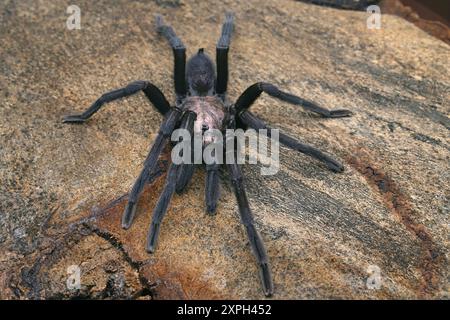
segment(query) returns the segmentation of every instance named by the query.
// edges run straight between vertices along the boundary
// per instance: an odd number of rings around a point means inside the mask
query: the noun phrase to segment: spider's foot
[[[122,218],[122,228],[125,229],[129,229],[133,221],[133,219],[135,215],[137,206],[136,205],[134,202],[129,201],[124,211]]]
[[[233,22],[234,18],[234,13],[231,11],[227,11],[226,10],[225,15],[226,22]]]
[[[274,291],[273,286],[272,278],[271,278],[269,266],[267,263],[262,263],[260,266],[260,270],[262,285],[265,296],[268,297],[272,296]]]
[[[215,204],[211,204],[207,205],[206,213],[211,216],[212,216],[216,215],[217,211],[216,213],[217,205]]]
[[[162,15],[158,14],[155,15],[155,20],[158,33],[159,31],[160,33],[160,29],[164,26],[164,21]]]
[[[159,224],[153,223],[152,224],[147,237],[146,251],[149,253],[154,253],[156,249],[158,235],[159,233]]]
[[[147,252],[151,254],[155,252],[156,248],[157,247],[147,244],[146,249]]]
[[[81,116],[83,115],[68,115],[63,118],[63,123],[83,123],[87,120]]]
[[[334,162],[327,162],[326,164],[329,169],[334,172],[339,173],[344,171],[344,166],[340,163],[336,161],[332,161]]]
[[[342,109],[338,109],[336,110],[331,110],[328,117],[331,118],[349,117],[353,115],[353,114],[350,110]]]

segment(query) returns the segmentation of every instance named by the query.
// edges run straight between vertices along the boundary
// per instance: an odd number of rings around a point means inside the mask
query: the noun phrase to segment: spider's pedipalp
[[[321,107],[314,103],[289,93],[284,92],[280,90],[275,86],[269,83],[259,82],[247,88],[241,95],[236,102],[235,107],[237,113],[241,113],[248,109],[263,92],[267,93],[271,96],[295,105],[299,105],[309,111],[314,112],[328,118],[332,118],[347,117],[352,115],[351,111],[344,109],[329,110],[325,108]]]
[[[322,162],[326,164],[329,169],[335,172],[342,172],[344,169],[343,165],[339,162],[316,148],[307,144],[301,142],[287,135],[280,132],[279,135],[279,142],[292,149],[303,153],[317,159]],[[250,112],[246,111],[239,115],[239,122],[245,126],[256,130],[263,129],[267,129],[268,136],[270,137],[272,128],[268,126],[260,119]]]

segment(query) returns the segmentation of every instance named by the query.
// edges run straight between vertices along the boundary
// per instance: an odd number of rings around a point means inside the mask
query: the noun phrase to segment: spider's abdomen
[[[217,129],[222,131],[224,129],[225,111],[225,106],[223,102],[219,97],[215,96],[192,96],[186,98],[184,102],[183,109],[187,110],[191,110],[197,114],[197,118],[194,124],[194,133],[201,133],[207,130],[212,129]],[[212,142],[211,138],[204,137],[204,145]]]

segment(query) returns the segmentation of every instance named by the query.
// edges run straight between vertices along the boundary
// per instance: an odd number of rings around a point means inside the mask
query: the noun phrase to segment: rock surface
[[[441,12],[437,9],[441,7],[439,3],[430,2],[432,10],[426,6],[421,6],[421,2],[407,1],[404,2],[408,4],[413,3],[417,5],[413,8],[404,4],[399,0],[382,0],[380,3],[381,12],[384,13],[393,14],[401,17],[413,23],[418,27],[437,38],[438,38],[450,45],[450,25],[446,19],[438,15],[439,13],[445,15],[445,11]],[[446,6],[443,2],[442,5]]]
[[[330,108],[344,107],[356,112],[352,118],[326,120],[263,95],[251,109],[274,126],[340,158],[347,168],[343,174],[334,174],[314,160],[283,147],[280,172],[276,176],[260,177],[258,166],[244,166],[249,199],[270,258],[275,284],[275,299],[355,298],[372,299],[399,298],[449,298],[449,148],[450,47],[397,16],[384,15],[381,30],[366,29],[366,13],[336,10],[292,1],[182,1],[78,1],[81,12],[81,30],[66,30],[66,1],[3,1],[0,8],[0,299],[76,298],[263,298],[257,271],[227,178],[224,173],[219,209],[215,217],[206,216],[203,200],[204,172],[199,170],[185,195],[175,195],[162,227],[158,251],[152,256],[145,252],[144,243],[151,213],[164,182],[164,158],[154,183],[146,186],[134,225],[127,231],[120,229],[120,219],[129,189],[137,175],[162,119],[141,94],[110,104],[85,125],[63,125],[62,115],[83,110],[102,93],[137,79],[147,79],[158,85],[170,100],[174,100],[171,77],[172,57],[169,47],[154,31],[153,14],[162,13],[187,45],[189,54],[202,47],[213,54],[225,10],[236,12],[237,27],[232,43],[229,97],[234,99],[254,81],[270,81],[279,87]],[[81,272],[81,290],[67,290],[68,266],[79,265]],[[369,289],[366,283],[375,277],[378,269],[382,280],[378,289]]]

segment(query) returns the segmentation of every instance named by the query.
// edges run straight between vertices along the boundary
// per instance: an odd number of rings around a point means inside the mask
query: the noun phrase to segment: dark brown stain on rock
[[[420,270],[423,280],[418,293],[422,297],[431,297],[438,289],[439,278],[441,277],[440,271],[442,267],[446,263],[446,259],[442,251],[432,238],[424,225],[416,221],[417,213],[413,208],[409,197],[402,192],[399,187],[386,172],[381,169],[375,157],[364,150],[358,148],[351,157],[347,157],[347,161],[350,165],[364,176],[370,185],[382,195],[385,205],[399,220],[405,227],[409,231],[420,239],[422,247],[422,261],[420,265]]]

